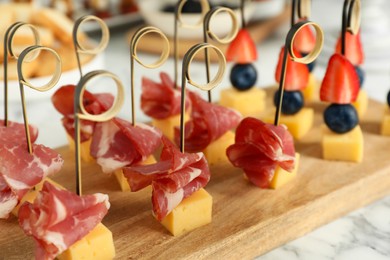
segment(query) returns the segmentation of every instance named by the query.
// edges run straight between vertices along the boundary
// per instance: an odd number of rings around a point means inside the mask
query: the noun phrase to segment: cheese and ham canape
[[[62,123],[67,133],[70,149],[74,150],[74,101],[75,85],[66,85],[57,90],[52,97],[52,102],[57,111],[63,115]],[[85,90],[83,97],[84,106],[87,112],[93,115],[101,114],[109,109],[112,105],[114,100],[114,96],[108,93],[94,94]],[[80,136],[82,145],[81,154],[82,159],[87,162],[93,161],[93,159],[90,155],[90,147],[91,139],[97,122],[82,120],[81,123],[81,132]]]
[[[231,130],[237,126],[241,120],[241,115],[235,110],[211,103],[207,102],[194,92],[189,92],[188,95],[192,105],[191,118],[185,125],[185,132],[184,136],[185,140],[185,148],[187,152],[203,152],[205,155],[209,164],[212,165],[228,161],[228,160],[225,154],[221,152],[234,142],[234,134]],[[179,128],[175,128],[175,142],[179,145],[180,136],[180,132]]]
[[[107,195],[98,193],[90,195],[79,196],[69,191],[60,189],[49,183],[45,182],[42,189],[33,203],[26,202],[20,207],[19,214],[19,224],[23,231],[28,235],[33,237],[36,247],[35,254],[35,258],[49,260],[56,258],[60,259],[74,259],[75,255],[79,259],[112,259],[115,255],[115,250],[113,245],[112,234],[101,222],[103,218],[107,213],[110,206]]]
[[[211,222],[211,213],[212,197],[202,188],[210,181],[210,172],[207,162],[203,153],[181,153],[179,149],[170,141],[166,137],[162,137],[163,147],[159,162],[150,165],[134,166],[124,168],[124,174],[127,178],[132,191],[137,191],[146,187],[152,184],[152,196],[153,212],[155,216],[173,235],[178,236],[185,232],[206,224]]]
[[[25,143],[20,144],[10,141],[7,142],[2,140],[0,147],[0,218],[7,218],[13,209],[17,214],[17,204],[26,200],[33,200],[36,195],[36,190],[32,191],[32,189],[48,176],[58,172],[62,168],[63,161],[60,155],[55,151],[42,145],[32,144],[34,152],[33,154],[29,154]]]
[[[152,125],[161,130],[163,134],[171,140],[174,140],[174,128],[180,125],[181,90],[180,88],[175,88],[175,84],[171,79],[168,74],[162,72],[160,75],[161,83],[155,82],[145,77],[142,78],[141,110],[147,115],[152,118]],[[189,118],[188,113],[191,109],[191,103],[189,99],[186,99],[185,108],[186,113],[185,120]]]
[[[295,153],[293,138],[284,125],[275,126],[272,124],[268,124],[257,119],[248,117],[242,120],[236,130],[235,143],[226,150],[226,154],[233,165],[243,170],[247,179],[260,188],[277,188],[283,185],[295,177],[299,159],[299,154]]]

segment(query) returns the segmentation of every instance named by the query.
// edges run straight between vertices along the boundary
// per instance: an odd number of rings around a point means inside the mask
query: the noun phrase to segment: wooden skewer
[[[346,42],[345,44],[346,39],[345,35],[347,31],[351,32],[354,35],[358,33],[360,27],[360,23],[361,19],[360,20],[361,12],[361,4],[360,0],[346,0],[344,1],[342,19],[341,42],[341,54],[345,56],[345,50]]]
[[[170,47],[168,38],[165,35],[161,30],[155,27],[149,26],[139,28],[133,36],[130,43],[130,70],[131,98],[132,120],[132,125],[135,126],[135,122],[134,87],[134,60],[138,62],[141,65],[146,68],[150,68],[151,69],[159,67],[166,62],[169,56]],[[159,35],[162,39],[164,44],[163,45],[163,49],[161,54],[158,60],[151,64],[147,64],[141,61],[137,54],[137,47],[140,40],[144,36],[150,33],[155,33]]]
[[[22,51],[18,59],[17,66],[18,79],[19,83],[21,98],[22,107],[24,122],[25,131],[26,135],[28,151],[31,155],[33,152],[32,144],[31,142],[29,126],[26,108],[26,105],[24,91],[24,86],[27,86],[33,89],[38,91],[43,92],[47,91],[53,88],[58,82],[61,76],[61,59],[57,52],[50,48],[38,45],[34,45],[29,47]],[[24,77],[22,68],[23,62],[25,62],[33,57],[36,58],[36,56],[40,54],[41,51],[47,51],[51,53],[54,57],[56,61],[55,71],[52,77],[49,82],[41,86],[37,87],[33,85]]]
[[[103,51],[107,47],[109,40],[110,35],[109,34],[109,30],[105,22],[101,19],[95,16],[91,15],[88,15],[81,17],[77,20],[74,25],[72,34],[73,38],[73,42],[78,66],[80,74],[80,79],[83,75],[81,62],[80,58],[80,54],[97,54]],[[79,30],[82,24],[88,21],[96,21],[100,25],[102,33],[101,41],[99,43],[96,47],[87,46],[80,42],[79,37]]]
[[[3,78],[4,82],[4,126],[8,127],[8,55],[17,60],[18,56],[14,53],[13,48],[13,39],[15,34],[20,27],[26,27],[30,28],[33,34],[35,43],[33,45],[40,45],[40,36],[37,30],[33,25],[20,22],[16,22],[9,27],[6,32],[4,38],[4,58],[3,62],[4,66],[4,72],[3,70],[4,76]],[[33,60],[36,57],[32,56],[26,59],[25,61]]]
[[[205,15],[203,25],[203,39],[204,43],[208,43],[208,38],[209,38],[221,44],[227,44],[231,42],[236,36],[238,32],[238,23],[237,18],[234,12],[230,8],[222,7],[217,7],[212,9]],[[230,32],[223,38],[218,37],[215,33],[211,31],[210,25],[213,17],[222,12],[228,13],[232,20],[232,27]],[[205,57],[206,77],[208,83],[210,80],[210,62],[208,48],[205,48]],[[211,90],[208,90],[208,100],[211,104],[212,100]]]
[[[175,88],[177,88],[178,78],[178,48],[179,44],[178,37],[178,29],[179,25],[183,28],[187,28],[191,29],[198,28],[202,25],[203,21],[203,18],[210,9],[210,8],[209,4],[207,0],[200,0],[200,2],[202,10],[201,16],[197,23],[195,24],[185,24],[182,18],[182,10],[187,0],[178,0],[178,1],[175,8],[174,17],[174,72],[174,83]]]
[[[303,20],[301,19],[307,20],[310,18],[311,10],[311,0],[294,0],[292,1],[291,18],[291,26],[293,26],[296,22],[295,18],[297,15],[298,19],[299,20]]]
[[[319,25],[313,22],[309,21],[302,21],[293,25],[289,31],[286,38],[285,47],[283,55],[282,69],[280,81],[279,86],[279,99],[277,103],[274,124],[276,127],[279,123],[279,121],[283,99],[285,79],[286,75],[287,63],[287,59],[289,58],[298,63],[308,64],[312,62],[317,58],[320,53],[322,49],[323,43],[323,32]],[[296,56],[294,52],[293,45],[295,37],[300,30],[304,27],[310,25],[314,27],[316,32],[316,41],[315,45],[313,49],[310,53],[305,56],[300,58]]]
[[[183,154],[185,151],[185,139],[184,135],[185,129],[185,125],[184,120],[185,116],[185,112],[186,84],[187,82],[196,87],[202,90],[208,91],[212,89],[218,85],[223,79],[226,67],[226,62],[225,57],[221,50],[215,46],[208,43],[199,43],[190,48],[185,55],[183,59],[182,70],[182,77],[181,100],[181,106],[180,129],[180,149]],[[218,70],[215,77],[210,81],[203,85],[199,84],[192,80],[190,73],[190,65],[197,53],[207,48],[213,49],[216,53],[218,58]]]
[[[82,194],[82,174],[81,170],[80,139],[80,120],[87,120],[97,122],[102,122],[110,120],[118,114],[122,107],[124,102],[124,91],[122,83],[118,77],[112,73],[104,70],[99,70],[95,71],[92,71],[82,76],[80,80],[75,89],[74,104],[75,133],[75,143],[76,181],[76,193],[81,196]],[[116,84],[117,90],[117,95],[111,108],[106,111],[102,113],[97,115],[93,115],[87,112],[84,106],[83,102],[83,98],[86,87],[88,82],[92,79],[97,77],[108,77],[113,79]]]

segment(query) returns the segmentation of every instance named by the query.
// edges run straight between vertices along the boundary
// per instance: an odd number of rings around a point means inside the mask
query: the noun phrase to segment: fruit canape
[[[364,62],[364,54],[359,27],[360,24],[360,16],[355,15],[356,19],[359,19],[354,21],[357,25],[353,30],[350,28],[346,28],[349,21],[343,20],[341,36],[339,38],[336,44],[335,52],[343,55],[351,62],[354,67],[359,79],[359,93],[357,99],[352,104],[355,108],[360,119],[366,112],[368,105],[368,97],[366,92],[362,88],[365,78],[365,73],[361,66]],[[349,8],[356,8],[360,9],[360,0],[350,0],[344,2],[343,11],[343,19],[347,19],[348,19],[347,14]]]
[[[382,121],[381,130],[381,134],[384,135],[390,136],[390,92],[389,90],[387,97],[387,105],[385,109],[384,114]]]
[[[186,81],[199,88],[205,90],[210,90],[221,82],[225,68],[225,61],[224,56],[220,50],[214,46],[206,43],[202,43],[193,46],[185,55],[183,61],[181,103],[180,138],[180,150],[170,141],[164,137],[162,139],[164,146],[158,162],[150,165],[126,167],[124,169],[124,174],[127,178],[132,191],[136,191],[152,184],[152,196],[153,212],[157,220],[171,233],[176,237],[195,228],[202,226],[211,222],[212,218],[212,197],[202,188],[207,184],[210,179],[210,170],[206,159],[203,153],[185,153],[185,126],[184,119],[185,111]],[[204,85],[198,85],[190,78],[189,67],[192,60],[197,53],[207,48],[214,49],[219,59],[219,69],[217,73],[216,78]]]
[[[324,110],[324,120],[327,127],[323,127],[322,147],[323,153],[323,158],[327,160],[336,160],[357,162],[361,162],[363,158],[363,136],[362,131],[359,125],[359,117],[355,107],[351,104],[357,100],[359,92],[359,77],[354,66],[348,58],[344,54],[335,53],[330,58],[326,72],[320,90],[320,97],[321,101],[332,103]],[[358,16],[360,1],[353,1],[345,0],[343,16],[343,28],[347,26],[351,27],[355,32],[358,28],[358,24],[347,25],[347,17],[352,15],[352,18]],[[346,7],[345,5],[355,3],[355,5]],[[351,11],[350,15],[346,10]]]
[[[231,163],[236,167],[243,169],[247,179],[260,188],[271,188],[276,189],[293,180],[297,173],[300,156],[295,150],[293,137],[286,126],[278,124],[282,121],[282,112],[285,99],[283,95],[287,93],[284,89],[288,82],[288,68],[294,66],[289,63],[290,59],[295,60],[297,65],[303,65],[306,70],[305,64],[313,62],[320,52],[323,44],[323,35],[322,31],[318,25],[309,21],[303,21],[293,25],[288,34],[286,40],[285,48],[282,53],[282,63],[279,82],[279,96],[276,100],[277,109],[275,115],[274,124],[265,123],[260,120],[249,117],[242,120],[236,130],[235,143],[226,149],[226,153]],[[295,53],[293,45],[295,37],[300,31],[307,26],[313,26],[316,31],[316,41],[313,50],[305,57],[301,58],[300,55]],[[299,77],[301,75],[295,74]]]
[[[261,112],[265,109],[265,101],[266,95],[265,91],[254,86],[257,80],[257,70],[253,64],[257,59],[257,48],[249,32],[246,28],[244,18],[242,21],[242,27],[239,31],[236,37],[230,44],[226,52],[226,58],[228,62],[233,62],[235,63],[232,68],[230,74],[230,78],[233,88],[223,89],[220,94],[220,104],[223,106],[232,108],[240,112],[244,116],[259,116]],[[243,6],[241,6],[241,10],[243,13]],[[244,1],[241,1],[242,5]],[[242,17],[244,17],[242,12]]]

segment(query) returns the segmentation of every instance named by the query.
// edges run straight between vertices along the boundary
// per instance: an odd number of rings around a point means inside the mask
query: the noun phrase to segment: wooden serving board
[[[255,43],[259,43],[266,39],[272,32],[281,25],[288,20],[291,14],[291,8],[288,4],[285,9],[278,16],[265,20],[256,21],[248,25],[247,27]],[[142,40],[142,44],[138,44],[137,50],[148,53],[161,55],[161,49],[155,47],[161,45],[161,39],[159,35],[155,34],[146,34]],[[179,44],[178,53],[180,58],[184,57],[185,53],[193,46],[198,43],[202,41],[201,39],[180,39]],[[223,51],[223,53],[226,53],[227,45],[220,44],[214,41],[209,42],[215,45]],[[210,52],[210,62],[217,62],[218,58],[214,52]],[[130,39],[139,28],[135,28],[129,31],[127,39],[128,39],[130,44]],[[197,55],[194,60],[199,60],[204,61],[204,55]],[[174,46],[174,42],[172,38],[168,38],[170,46]],[[173,56],[173,47],[170,47],[170,55]]]
[[[104,175],[96,164],[83,164],[84,193],[100,192],[109,194],[111,207],[103,222],[113,233],[117,255],[116,259],[174,259],[178,258],[189,259],[251,259],[313,230],[356,209],[364,206],[390,193],[390,138],[378,135],[384,105],[370,100],[368,112],[361,122],[361,126],[364,132],[364,160],[361,164],[344,162],[326,161],[321,158],[320,129],[324,104],[314,103],[310,105],[316,110],[315,126],[304,139],[296,143],[296,150],[301,153],[298,178],[278,190],[262,190],[243,179],[242,171],[227,164],[211,168],[212,178],[206,189],[213,197],[213,222],[180,237],[173,237],[152,217],[150,188],[136,193],[121,192],[113,176]],[[33,240],[25,236],[19,227],[15,216],[0,222],[0,259],[30,259],[33,255]],[[69,189],[74,190],[74,158],[67,148],[58,149],[66,161],[63,169],[54,179]]]

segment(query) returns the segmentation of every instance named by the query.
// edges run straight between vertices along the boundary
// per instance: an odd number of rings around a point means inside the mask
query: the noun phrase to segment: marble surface
[[[300,238],[257,258],[261,260],[282,259],[298,259],[302,260],[311,259],[390,259],[390,195],[366,207],[353,212],[318,229]],[[40,127],[40,134],[37,143],[42,143],[52,147],[58,147],[66,144],[65,132],[60,123],[61,116],[55,111],[48,97],[31,100],[27,97],[28,113],[30,122]],[[129,28],[119,28],[111,31],[112,37],[108,48],[105,53],[105,68],[117,74],[122,80],[126,88],[126,93],[129,94],[129,53],[126,41],[126,33]],[[259,74],[259,86],[264,87],[274,84],[274,72],[280,48],[284,41],[283,36],[286,32],[288,24],[269,39],[258,46],[259,60],[256,64]],[[317,22],[324,28],[326,48],[332,48],[335,40],[332,41],[332,36],[338,27],[342,1],[325,1],[313,0],[312,20]],[[390,69],[374,70],[379,66],[375,66],[371,68],[367,67],[367,76],[365,88],[371,98],[384,102],[389,87]],[[151,78],[157,80],[160,71],[173,72],[173,63],[171,59],[159,70],[148,70],[135,65],[136,79],[136,107],[139,107],[138,99],[140,92],[141,75],[146,75]],[[15,100],[10,103],[10,119],[16,121],[22,121],[21,107],[19,101]],[[329,57],[330,52],[324,52],[320,58],[319,66],[314,70],[317,77],[322,79],[325,68],[325,62]],[[193,78],[204,77],[203,63],[193,63],[192,68]],[[130,119],[130,101],[128,97],[120,116]],[[386,59],[370,60],[371,56],[367,55],[368,59],[365,64],[382,63],[382,67],[390,66]],[[137,110],[137,120],[142,121],[149,119]],[[147,55],[141,55],[142,59],[151,61],[157,57]],[[226,77],[220,88],[229,87],[228,77]],[[214,93],[214,100],[218,99],[218,93]],[[0,107],[0,115],[4,109]],[[14,89],[10,91],[18,91]]]

